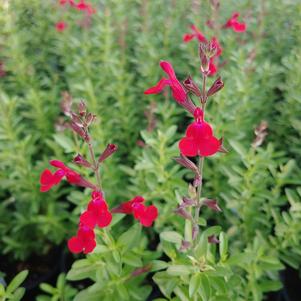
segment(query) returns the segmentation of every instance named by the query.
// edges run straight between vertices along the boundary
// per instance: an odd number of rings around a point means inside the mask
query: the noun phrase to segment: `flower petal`
[[[197,36],[194,34],[184,34],[183,37],[183,42],[187,43],[188,42],[189,42]]]
[[[140,217],[139,220],[142,225],[146,227],[150,227],[156,218],[157,218],[158,214],[158,209],[153,205],[150,206],[145,208],[144,212],[143,213]]]
[[[161,90],[163,90],[165,86],[170,84],[170,81],[168,79],[164,78],[162,78],[156,85],[144,91],[144,94],[157,94],[161,92],[163,91]]]
[[[82,253],[86,254],[91,253],[94,249],[96,246],[96,241],[94,239],[92,240],[93,239],[85,241],[84,250],[84,252]]]
[[[97,222],[98,227],[102,228],[106,227],[111,224],[112,218],[112,214],[107,210],[108,211],[103,211],[99,217],[98,215],[98,219]]]
[[[71,238],[68,241],[68,248],[71,252],[76,254],[81,252],[83,249],[83,245],[82,241],[77,237],[75,236]]]
[[[97,219],[97,215],[93,214],[95,213],[91,211],[85,211],[81,214],[80,218],[80,222],[87,227],[92,229],[95,228],[96,225],[98,220]]]
[[[210,125],[207,123],[203,121],[204,122],[194,122],[188,126],[187,130],[186,131],[186,136],[194,138],[196,142],[199,142],[201,140],[211,137],[213,133],[213,131]]]
[[[205,139],[198,144],[198,152],[200,156],[209,156],[213,155],[218,152],[219,149],[221,144],[220,143],[220,142],[216,137],[212,136],[211,138]]]
[[[166,61],[161,61],[160,64],[160,66],[163,70],[170,78],[171,79],[176,79],[176,75],[174,70],[170,62]]]
[[[185,137],[181,139],[179,143],[179,147],[181,154],[183,154],[185,156],[194,157],[192,156],[197,156],[198,152],[198,148],[196,143],[193,138],[187,137]]]
[[[49,185],[47,184],[52,183],[53,178],[53,174],[52,173],[49,169],[45,169],[42,173],[40,177],[40,184],[43,185]]]

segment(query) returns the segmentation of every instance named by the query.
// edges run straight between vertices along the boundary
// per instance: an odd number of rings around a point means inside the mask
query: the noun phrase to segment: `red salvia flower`
[[[132,199],[132,200],[125,202],[121,204],[117,207],[112,210],[112,212],[117,213],[132,214],[133,212],[133,205],[140,203],[142,203],[146,200],[141,196],[137,196]]]
[[[179,143],[179,147],[181,154],[185,156],[192,157],[199,155],[200,156],[209,156],[213,155],[218,152],[221,146],[221,141],[217,139],[217,138],[213,136],[213,131],[210,125],[204,121],[203,116],[203,112],[200,108],[196,108],[194,115],[196,121],[189,125],[186,131],[186,137],[182,138]]]
[[[77,4],[75,6],[78,10],[87,12],[88,15],[94,14],[96,11],[91,5],[91,4],[85,2],[85,0],[82,0]]]
[[[154,205],[148,206],[146,206],[142,203],[146,200],[141,196],[136,196],[136,197],[129,201],[121,204],[117,207],[112,210],[113,213],[133,214],[134,218],[139,220],[139,221],[142,225],[146,227],[150,227],[158,215],[158,211],[156,207]]]
[[[54,173],[53,174],[50,170],[46,169],[43,171],[40,177],[40,186],[41,184],[40,190],[41,192],[45,192],[52,188],[55,185],[59,184],[63,177],[66,177],[67,181],[71,184],[78,185],[76,186],[88,187],[94,189],[95,189],[95,185],[94,185],[88,181],[81,177],[81,175],[69,168],[62,162],[58,160],[51,160],[49,164],[59,169]]]
[[[158,216],[158,210],[154,205],[146,206],[144,204],[135,202],[133,205],[133,214],[135,219],[138,219],[141,224],[146,227],[150,227]]]
[[[69,239],[68,243],[68,247],[71,252],[76,254],[82,252],[85,254],[91,253],[94,249],[96,246],[95,235],[93,230],[88,227],[84,225],[80,225],[78,230],[77,235]]]
[[[168,76],[168,80],[167,78],[163,78],[158,82],[156,86],[150,88],[145,91],[144,94],[157,94],[161,92],[165,87],[166,86],[170,86],[172,93],[173,96],[176,101],[181,104],[185,102],[187,97],[186,92],[184,88],[181,84],[177,78],[173,68],[170,62],[166,61],[160,61],[160,66],[163,70]]]
[[[55,26],[55,27],[58,32],[62,32],[66,29],[67,25],[65,22],[61,21],[59,22],[57,22]]]
[[[166,61],[161,61],[160,66],[163,70],[168,76],[168,78],[163,78],[154,86],[144,91],[144,94],[157,94],[161,92],[166,86],[170,86],[172,93],[173,98],[182,106],[191,113],[193,114],[194,110],[195,110],[195,106],[192,102],[187,96],[186,90],[184,88],[177,78],[174,70],[170,62]]]
[[[197,39],[200,42],[207,42],[207,40],[200,30],[194,25],[191,25],[191,29],[193,33],[187,33],[183,35],[183,40],[185,43],[189,42],[193,39]]]
[[[59,170],[52,174],[51,170],[45,169],[42,173],[40,177],[40,185],[41,183],[40,191],[42,192],[46,192],[52,188],[55,185],[59,184],[65,174],[65,172],[61,170]]]
[[[246,23],[242,22],[240,22],[237,20],[240,14],[237,12],[236,12],[232,14],[231,18],[227,21],[223,27],[224,28],[231,28],[236,32],[245,32],[247,28]]]
[[[112,214],[109,212],[107,203],[106,202],[103,198],[102,196],[97,196],[96,198],[92,198],[92,199],[88,205],[87,210],[82,213],[80,217],[80,222],[84,225],[92,229],[94,229],[96,225],[101,228],[107,227],[111,222],[112,220]]]

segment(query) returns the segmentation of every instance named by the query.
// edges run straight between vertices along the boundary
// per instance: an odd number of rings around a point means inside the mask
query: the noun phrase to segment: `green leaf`
[[[18,288],[14,291],[13,295],[10,299],[10,301],[20,301],[23,297],[25,293],[25,288],[21,287]]]
[[[40,288],[45,292],[50,293],[48,294],[53,294],[55,292],[56,288],[55,288],[50,285],[46,283],[42,283],[41,285],[40,283]]]
[[[154,260],[150,263],[152,264],[151,271],[152,272],[154,272],[160,270],[166,269],[169,265],[167,262],[159,260]]]
[[[123,249],[123,253],[133,248],[140,243],[141,227],[141,225],[137,223],[134,225],[131,228],[125,232],[119,237],[117,241],[117,245],[122,246]]]
[[[11,293],[15,291],[23,282],[26,278],[28,274],[28,270],[24,270],[15,276],[8,286],[6,290],[7,293]]]
[[[200,289],[200,294],[202,298],[203,301],[208,301],[210,299],[211,295],[211,289],[208,277],[205,274],[201,274]]]
[[[53,137],[56,143],[60,145],[64,150],[67,154],[68,153],[74,152],[74,146],[73,142],[69,137],[62,134],[54,134]]]
[[[189,297],[191,298],[199,289],[201,285],[201,275],[202,274],[198,273],[194,275],[193,275],[190,280],[189,285]]]
[[[174,243],[181,245],[183,239],[182,235],[177,232],[173,231],[165,231],[161,233],[160,234],[160,239],[163,240]]]
[[[219,250],[220,256],[222,261],[225,261],[227,259],[228,253],[228,240],[226,234],[223,232],[221,232],[219,236],[220,243],[219,244]]]
[[[171,265],[173,266],[169,266],[167,270],[167,273],[172,276],[183,276],[188,275],[194,272],[195,270],[195,268],[191,266],[187,265]]]
[[[136,267],[141,267],[143,264],[141,259],[139,255],[129,252],[127,252],[122,258],[124,263],[125,263],[131,266]]]
[[[92,261],[86,259],[82,259],[75,262],[73,264],[70,271],[68,273],[66,278],[69,280],[74,281],[89,278],[93,279],[96,270],[102,268],[105,264],[100,261],[96,263],[98,264],[90,262]]]
[[[263,280],[259,285],[260,289],[264,292],[266,292],[277,291],[281,289],[283,285],[282,284],[280,281],[276,280]]]

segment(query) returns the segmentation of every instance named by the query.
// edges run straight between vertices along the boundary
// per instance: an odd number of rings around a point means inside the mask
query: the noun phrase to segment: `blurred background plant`
[[[223,47],[220,72],[226,87],[213,100],[208,111],[208,118],[214,120],[214,128],[217,136],[226,136],[225,144],[230,154],[205,162],[205,194],[217,196],[223,213],[217,216],[205,210],[202,217],[210,225],[220,224],[229,241],[229,255],[236,256],[231,263],[241,279],[233,282],[241,296],[227,296],[232,300],[262,300],[267,292],[280,289],[279,278],[285,285],[285,271],[291,268],[299,271],[301,262],[300,151],[301,55],[300,51],[301,5],[299,0],[245,0],[222,2],[218,10],[214,9],[213,1],[137,0],[133,1],[105,0],[89,1],[96,12],[90,15],[87,22],[84,13],[59,4],[59,1],[13,0],[0,2],[0,180],[0,228],[1,270],[6,273],[9,279],[26,267],[31,274],[44,275],[55,268],[57,275],[65,264],[57,266],[49,258],[59,258],[68,262],[64,253],[66,239],[70,236],[88,195],[80,189],[72,192],[67,186],[44,196],[38,191],[39,175],[49,158],[56,157],[68,163],[75,152],[84,153],[75,137],[64,126],[63,114],[59,111],[61,100],[68,94],[76,100],[85,98],[90,109],[100,116],[92,134],[97,138],[96,147],[103,149],[108,140],[118,144],[119,151],[104,168],[104,180],[111,205],[130,199],[134,192],[159,205],[160,214],[154,231],[148,231],[135,252],[141,256],[147,249],[158,250],[157,259],[162,252],[176,261],[180,258],[173,256],[176,244],[162,240],[159,244],[158,232],[167,231],[178,231],[183,228],[183,221],[172,212],[185,192],[189,175],[170,160],[178,154],[177,143],[188,122],[187,115],[175,105],[167,92],[157,98],[144,96],[143,91],[162,75],[158,64],[161,59],[170,59],[176,69],[179,80],[190,74],[200,81],[197,42],[183,43],[182,37],[193,23],[208,37],[217,36]],[[229,30],[214,30],[205,25],[209,18],[223,24],[234,11],[239,11],[248,28],[246,33],[239,34]],[[173,293],[160,290],[168,300],[189,300],[189,291],[180,287]],[[59,296],[63,281],[53,282],[51,291],[44,286],[48,295]],[[259,137],[254,131],[264,119],[267,123],[267,135]],[[35,269],[37,253],[45,264],[42,270]],[[117,224],[117,241],[124,228],[122,221]],[[62,21],[67,24],[63,31],[56,30],[56,24]],[[140,278],[129,286],[133,292],[140,284]],[[160,289],[165,278],[154,278]],[[285,291],[286,297],[295,301],[293,293]],[[100,282],[102,277],[93,274],[92,280]],[[90,284],[79,282],[75,287],[82,288]],[[73,299],[73,291],[69,290],[67,298]],[[134,262],[137,269],[145,263]],[[148,283],[154,284],[149,273]],[[161,262],[159,269],[168,267]],[[104,260],[100,255],[95,254],[98,260]]]

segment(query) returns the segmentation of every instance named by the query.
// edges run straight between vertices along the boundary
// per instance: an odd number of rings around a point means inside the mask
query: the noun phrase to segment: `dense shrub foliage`
[[[87,17],[82,11],[69,8],[58,1],[13,0],[0,2],[0,238],[1,257],[12,266],[15,274],[28,267],[31,274],[31,265],[24,264],[37,255],[46,257],[58,249],[65,253],[67,239],[74,234],[79,216],[89,201],[89,191],[63,184],[45,195],[39,191],[39,175],[51,159],[58,158],[64,162],[71,162],[75,154],[88,155],[88,150],[66,125],[66,119],[60,107],[62,100],[72,96],[74,103],[84,98],[89,109],[98,116],[92,129],[94,148],[99,155],[108,142],[118,144],[118,151],[103,164],[101,174],[111,208],[140,194],[158,206],[159,215],[153,228],[143,229],[129,218],[116,218],[110,226],[112,230],[98,229],[99,241],[94,253],[75,260],[67,275],[61,274],[55,283],[42,285],[39,300],[146,300],[155,286],[157,300],[263,301],[267,292],[281,290],[280,271],[288,267],[299,270],[301,262],[301,156],[301,37],[301,3],[297,0],[250,1],[245,0],[221,2],[218,10],[215,5],[218,1],[133,0],[129,1],[90,0],[94,11]],[[198,84],[202,83],[197,41],[183,42],[183,35],[190,31],[190,24],[194,24],[208,37],[216,36],[223,48],[217,75],[221,75],[226,86],[209,101],[206,117],[213,122],[215,135],[223,138],[228,154],[219,154],[204,163],[203,196],[216,198],[222,210],[220,214],[208,209],[202,211],[200,221],[200,240],[195,259],[179,249],[188,223],[174,212],[184,195],[193,194],[187,183],[193,181],[192,174],[172,161],[180,154],[177,145],[189,122],[188,114],[176,104],[168,90],[159,95],[146,96],[142,93],[162,77],[159,60],[171,60],[180,80],[190,74]],[[207,19],[223,25],[237,10],[248,27],[245,33],[206,25]],[[5,290],[0,283],[0,300],[20,300],[24,292],[18,287],[27,275],[21,274],[19,282]],[[214,234],[220,244],[209,244],[207,238]],[[92,179],[90,172],[74,167],[88,179]],[[208,88],[214,82],[213,76],[209,79]]]

